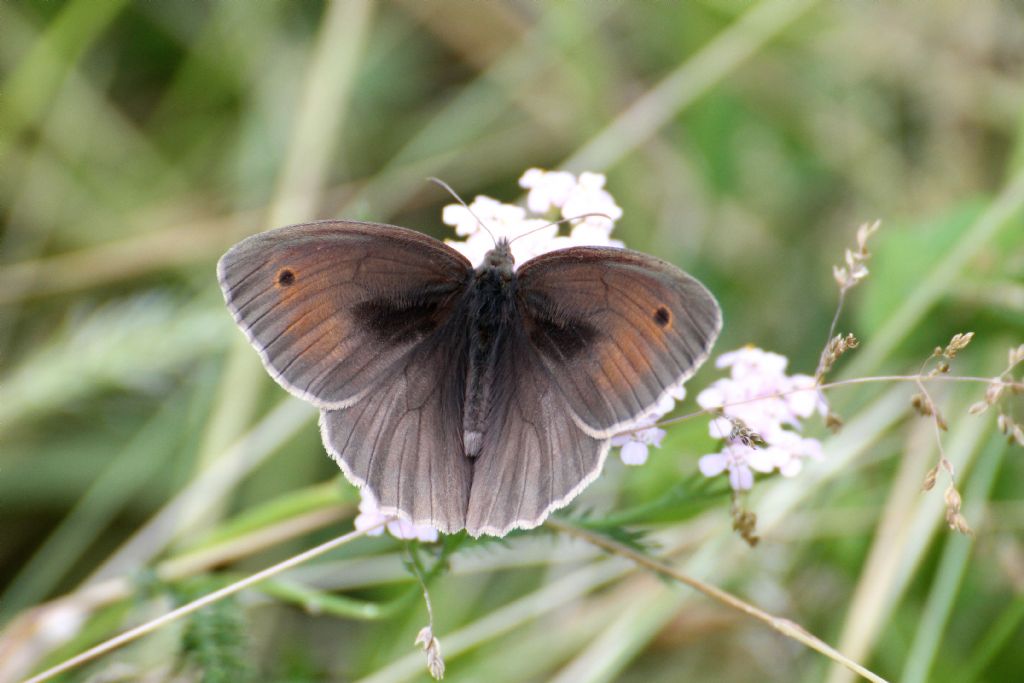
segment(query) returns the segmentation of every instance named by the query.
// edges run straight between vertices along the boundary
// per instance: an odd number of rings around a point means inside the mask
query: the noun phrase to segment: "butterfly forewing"
[[[384,381],[390,368],[422,340],[439,328],[451,315],[472,277],[472,266],[461,255],[436,240],[416,232],[392,226],[344,221],[324,221],[283,228],[252,236],[229,250],[218,263],[218,274],[229,309],[258,352],[271,375],[288,390],[324,409],[349,406],[373,387]]]
[[[668,263],[638,252],[613,248],[580,247],[548,253],[528,262],[518,272],[519,301],[525,332],[550,377],[568,403],[582,428],[593,436],[603,438],[634,425],[654,408],[667,389],[689,377],[707,356],[721,326],[721,315],[716,300],[699,282]]]

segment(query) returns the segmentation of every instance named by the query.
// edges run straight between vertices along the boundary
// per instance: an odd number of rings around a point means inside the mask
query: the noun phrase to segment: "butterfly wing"
[[[583,247],[549,253],[528,262],[518,271],[517,320],[499,357],[498,379],[509,386],[501,405],[496,406],[475,463],[466,524],[471,534],[504,534],[510,529],[536,527],[551,511],[565,505],[599,474],[614,434],[640,424],[669,388],[687,379],[706,358],[722,324],[720,310],[712,295],[697,281],[664,261],[629,250]]]
[[[465,455],[462,437],[462,418],[467,360],[466,308],[458,308],[443,326],[422,341],[396,365],[379,387],[349,408],[321,411],[321,432],[326,448],[354,484],[368,489],[384,514],[401,513],[415,523],[432,525],[447,533],[464,529],[473,465],[473,461]]]
[[[503,398],[491,412],[479,455],[474,458],[472,483],[465,526],[472,536],[484,534],[502,536],[514,528],[532,528],[540,524],[550,511],[565,505],[599,474],[611,440],[594,438],[578,428],[564,399],[520,325],[513,325],[498,356],[496,376],[504,389]]]
[[[472,276],[472,267],[464,257],[433,238],[399,227],[346,221],[322,221],[283,228],[251,236],[230,249],[218,262],[218,275],[229,310],[260,355],[270,375],[287,390],[324,410],[350,406],[381,382],[395,364],[450,317]]]
[[[545,254],[526,263],[518,273],[520,307],[527,335],[549,375],[566,400],[579,427],[592,436],[602,439],[636,425],[655,408],[668,389],[690,377],[707,357],[721,327],[721,311],[715,299],[701,283],[665,261],[632,250],[592,247],[578,247]]]

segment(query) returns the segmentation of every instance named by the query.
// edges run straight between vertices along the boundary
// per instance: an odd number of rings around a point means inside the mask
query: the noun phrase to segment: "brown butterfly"
[[[283,388],[320,408],[322,442],[352,483],[370,492],[383,511],[451,533],[465,528],[473,537],[535,527],[553,510],[566,505],[600,473],[614,434],[637,427],[668,389],[689,377],[707,357],[721,326],[720,308],[705,286],[670,264],[639,252],[619,248],[575,247],[534,257],[515,270],[508,242],[501,239],[476,270],[465,257],[438,240],[401,227],[349,221],[322,221],[286,227],[249,237],[230,249],[217,264],[227,306],[275,379]]]

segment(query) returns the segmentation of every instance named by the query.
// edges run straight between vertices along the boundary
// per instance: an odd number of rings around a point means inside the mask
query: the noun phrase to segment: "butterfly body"
[[[513,268],[514,262],[508,242],[503,240],[485,255],[483,264],[475,271],[473,284],[467,292],[470,315],[468,325],[469,334],[468,361],[463,426],[463,443],[466,456],[474,457],[479,454],[498,382],[498,360],[503,347],[507,342],[507,333],[517,315],[515,304],[516,283]]]
[[[342,221],[324,221],[275,230],[248,238],[228,251],[217,266],[228,307],[273,376],[284,388],[319,407],[324,445],[352,482],[370,492],[383,510],[450,532],[502,535],[512,528],[530,528],[577,495],[600,471],[614,433],[638,426],[669,390],[689,376],[706,357],[722,323],[717,303],[701,284],[673,266],[645,254],[622,249],[579,247],[543,254],[516,269],[508,243],[501,240],[476,269],[464,257],[439,241],[399,227]]]

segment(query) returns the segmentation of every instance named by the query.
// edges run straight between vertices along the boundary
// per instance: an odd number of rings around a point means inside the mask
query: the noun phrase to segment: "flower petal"
[[[638,441],[632,441],[622,446],[620,453],[620,457],[623,463],[627,465],[643,465],[647,461],[648,455],[648,446]]]
[[[698,467],[701,473],[707,477],[713,477],[722,473],[726,468],[728,464],[728,459],[724,453],[716,453],[714,454],[708,454],[701,457],[698,462]]]
[[[776,454],[773,449],[750,449],[745,458],[748,465],[753,469],[759,472],[766,473],[772,472],[775,468],[777,463]]]
[[[751,489],[753,485],[753,474],[748,466],[742,464],[729,468],[729,474],[730,484],[733,489],[738,491]]]
[[[710,421],[709,426],[709,433],[711,437],[718,439],[726,439],[732,434],[733,424],[729,419],[722,417],[718,417]]]

